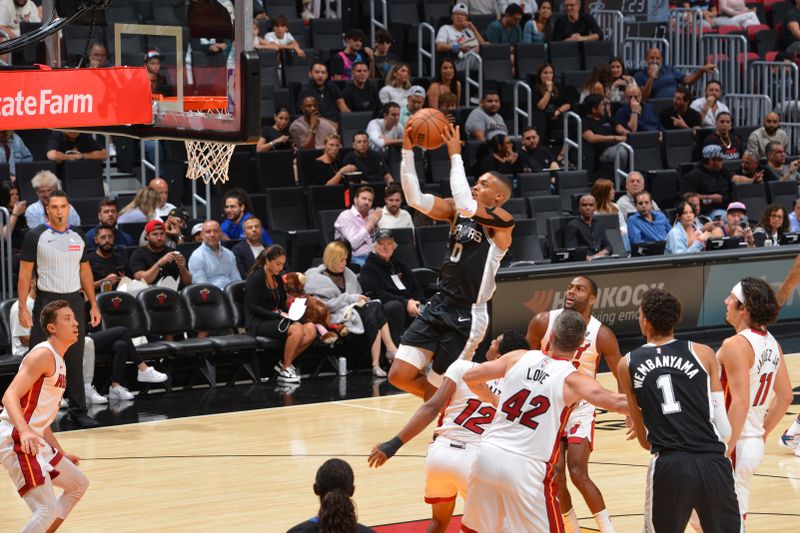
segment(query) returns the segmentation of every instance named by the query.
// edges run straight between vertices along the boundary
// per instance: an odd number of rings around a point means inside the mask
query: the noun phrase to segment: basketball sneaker
[[[779,441],[778,443],[779,447],[791,450],[796,456],[800,456],[800,434],[788,435],[788,431],[784,431],[784,433],[779,437]]]
[[[284,383],[300,383],[300,377],[296,370],[294,366],[290,366],[286,368],[282,368],[278,373],[277,380]]]
[[[133,400],[134,396],[128,389],[122,386],[117,386],[115,387],[111,387],[109,391],[108,398],[114,401]]]
[[[104,404],[108,403],[108,399],[98,393],[93,385],[85,384],[85,394],[86,402],[90,404]]]
[[[137,371],[137,382],[156,383],[161,383],[167,381],[168,377],[167,375],[156,370],[152,367],[147,367],[147,369],[143,371]]]

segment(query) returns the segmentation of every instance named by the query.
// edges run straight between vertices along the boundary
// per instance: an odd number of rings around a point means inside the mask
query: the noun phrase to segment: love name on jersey
[[[528,368],[527,371],[526,379],[542,384],[549,376],[549,374],[540,368]]]
[[[699,370],[693,362],[684,358],[679,356],[663,355],[657,355],[654,357],[646,360],[637,366],[634,376],[634,388],[637,389],[643,387],[643,382],[647,374],[652,370],[656,368],[670,367],[682,372],[691,379],[697,374]]]
[[[482,243],[483,234],[480,230],[475,228],[468,224],[458,223],[453,227],[452,234],[457,241],[471,240],[477,243]]]

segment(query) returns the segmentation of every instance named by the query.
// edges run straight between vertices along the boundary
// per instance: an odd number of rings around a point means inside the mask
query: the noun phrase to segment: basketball
[[[413,115],[410,119],[410,135],[414,144],[426,150],[433,150],[442,146],[445,142],[443,134],[450,123],[443,113],[433,108],[424,108]]]

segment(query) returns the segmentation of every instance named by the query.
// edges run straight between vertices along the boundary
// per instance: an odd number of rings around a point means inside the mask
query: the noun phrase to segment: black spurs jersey
[[[489,237],[486,228],[475,220],[458,215],[451,227],[447,256],[439,274],[440,291],[449,298],[465,305],[478,304],[485,304],[491,299],[495,291],[495,276],[506,251],[499,249]]]
[[[711,421],[712,411],[710,379],[704,367],[694,353],[691,342],[674,340],[662,345],[645,344],[626,355],[634,393],[641,411],[652,453],[669,450],[699,453],[724,453],[726,448]]]

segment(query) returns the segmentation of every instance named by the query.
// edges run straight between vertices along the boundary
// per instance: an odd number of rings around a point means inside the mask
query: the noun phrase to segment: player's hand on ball
[[[388,459],[384,453],[378,448],[378,445],[374,445],[372,449],[368,459],[369,466],[377,468],[383,465]]]
[[[442,135],[447,146],[449,156],[460,154],[461,153],[460,126],[447,125],[449,126],[443,130]]]

